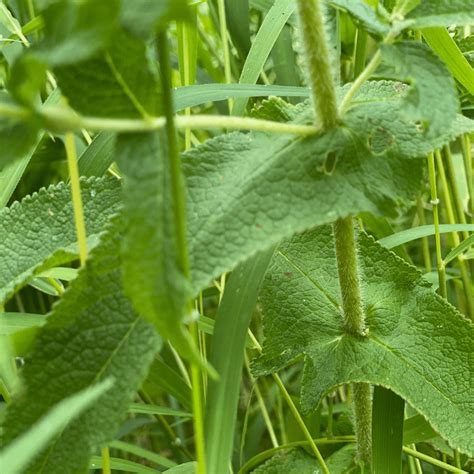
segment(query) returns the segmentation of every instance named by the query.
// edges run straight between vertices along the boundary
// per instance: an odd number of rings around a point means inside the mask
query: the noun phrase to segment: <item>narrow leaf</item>
[[[463,253],[474,244],[474,234],[461,242],[457,247],[456,247],[448,253],[444,259],[444,263],[447,264]]]
[[[235,431],[237,410],[242,370],[248,327],[255,307],[260,286],[274,249],[270,248],[239,265],[232,273],[226,285],[223,297],[218,309],[214,334],[210,363],[217,371],[220,379],[210,381],[208,390],[205,426],[206,446],[207,450],[206,457],[209,472],[225,472],[230,464]]]

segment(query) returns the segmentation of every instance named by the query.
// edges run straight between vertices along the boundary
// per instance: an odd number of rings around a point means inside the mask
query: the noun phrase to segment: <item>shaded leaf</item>
[[[26,284],[32,277],[48,268],[77,259],[78,252],[76,243],[77,239],[69,186],[63,183],[43,189],[0,211],[0,301],[4,301],[11,297],[13,293]],[[85,218],[89,247],[95,244],[109,217],[118,210],[120,195],[119,183],[114,179],[88,179],[81,182]]]
[[[255,474],[296,474],[309,473],[318,474],[321,472],[317,460],[301,449],[294,449],[284,453],[279,453],[268,460],[263,464],[252,471],[251,472]]]
[[[325,226],[295,237],[281,246],[276,253],[262,290],[262,301],[264,313],[264,356],[255,362],[254,370],[259,375],[276,371],[298,358],[304,357],[305,363],[302,385],[302,407],[306,412],[314,410],[323,396],[336,386],[347,382],[366,382],[387,387],[405,399],[430,421],[431,425],[448,440],[451,445],[468,454],[474,451],[472,436],[472,401],[469,394],[469,375],[473,369],[473,326],[453,307],[433,291],[417,270],[376,243],[362,232],[359,237],[359,272],[368,332],[367,337],[355,337],[344,332],[333,237],[331,227]]]
[[[113,438],[127,412],[131,400],[142,381],[153,356],[160,346],[160,340],[151,326],[136,315],[121,290],[121,265],[119,249],[121,238],[122,223],[116,220],[100,243],[91,253],[86,265],[48,318],[46,325],[40,329],[32,352],[25,359],[25,366],[21,374],[26,389],[8,407],[4,427],[3,440],[8,444],[23,433],[62,399],[99,381],[112,377],[115,381],[114,389],[102,396],[97,403],[79,419],[71,423],[49,446],[46,452],[35,460],[24,472],[56,474],[67,472],[87,472],[89,458],[93,451]]]
[[[406,20],[413,20],[415,28],[421,28],[441,26],[450,26],[454,24],[458,26],[466,25],[474,23],[474,12],[473,5],[471,0],[422,0],[419,5],[415,8],[406,16]]]

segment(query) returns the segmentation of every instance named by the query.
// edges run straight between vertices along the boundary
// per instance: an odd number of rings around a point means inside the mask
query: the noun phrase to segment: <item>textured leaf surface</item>
[[[406,19],[414,20],[415,27],[420,28],[440,26],[450,26],[454,24],[460,26],[474,23],[474,10],[472,0],[422,0],[420,4],[407,15]]]
[[[389,32],[389,23],[379,16],[374,9],[369,6],[364,0],[328,0],[328,3],[332,6],[347,11],[356,21],[360,23],[367,32],[378,37],[383,37]]]
[[[82,114],[101,117],[140,118],[147,115],[158,115],[160,110],[159,78],[155,66],[149,57],[150,52],[147,45],[127,32],[119,29],[115,34],[113,43],[107,50],[86,61],[80,62],[67,67],[56,68],[55,73],[62,91],[69,101],[70,105]]]
[[[399,83],[377,82],[367,86],[347,115],[345,126],[322,135],[304,139],[286,135],[269,135],[262,133],[233,133],[219,136],[186,153],[183,157],[184,170],[187,177],[188,199],[188,226],[193,287],[196,292],[222,272],[230,270],[240,261],[292,234],[316,225],[331,222],[339,217],[366,211],[377,214],[394,215],[398,204],[409,198],[418,187],[425,159],[417,160],[442,142],[446,142],[461,129],[472,127],[472,121],[463,118],[451,125],[447,123],[444,133],[429,139],[413,124],[402,118],[400,95],[407,89]],[[293,108],[287,104],[286,115],[300,122],[312,121],[311,112],[303,106]],[[279,101],[279,117],[285,115],[282,105]]]
[[[441,60],[423,44],[415,42],[401,42],[391,45],[382,45],[382,54],[388,70],[393,72],[393,78],[404,81],[408,81],[411,86],[405,98],[402,114],[408,120],[421,122],[421,127],[427,129],[427,135],[433,137],[445,131],[447,125],[455,119],[459,106],[455,88],[455,84],[449,71]]]
[[[282,245],[275,255],[262,290],[265,329],[264,356],[255,363],[255,369],[258,374],[273,372],[302,356],[306,359],[302,385],[302,407],[307,411],[313,410],[328,391],[338,385],[350,382],[367,382],[388,387],[406,400],[430,421],[433,427],[448,440],[453,447],[472,454],[474,447],[471,428],[474,420],[474,410],[469,383],[473,367],[473,326],[447,302],[432,291],[419,272],[389,251],[381,247],[365,234],[360,234],[359,251],[360,275],[364,309],[369,330],[368,337],[358,338],[344,333],[333,237],[329,225],[295,237],[292,241]]]
[[[251,472],[255,474],[297,474],[308,473],[317,474],[321,472],[317,460],[302,450],[295,449],[283,454],[276,455]]]
[[[42,190],[0,211],[0,301],[5,301],[18,289],[27,283],[31,277],[50,267],[77,259],[76,237],[70,187],[63,183]],[[94,245],[107,220],[118,208],[120,197],[119,183],[113,179],[94,179],[82,180],[81,185],[89,247]]]
[[[117,140],[117,159],[124,176],[124,214],[126,231],[121,249],[123,257],[125,290],[133,302],[137,311],[154,324],[163,337],[170,340],[181,353],[190,356],[191,347],[190,336],[182,324],[190,297],[190,285],[178,265],[178,252],[171,191],[170,168],[166,157],[167,144],[163,133],[121,134]]]
[[[26,359],[22,375],[26,390],[9,405],[4,426],[4,440],[7,444],[24,432],[61,400],[99,381],[112,377],[115,381],[114,389],[102,396],[97,403],[80,418],[70,424],[26,472],[57,474],[68,472],[87,473],[89,458],[93,450],[112,439],[127,411],[133,395],[140,385],[155,352],[159,349],[160,341],[153,328],[134,313],[129,302],[122,293],[119,246],[121,239],[121,222],[116,222],[91,254],[87,263],[48,319],[47,324],[39,331],[34,348]]]
[[[99,385],[88,388],[61,401],[49,412],[21,437],[17,439],[6,448],[0,452],[0,465],[4,471],[10,474],[21,474],[24,468],[44,447],[54,435],[63,430],[69,421],[76,417],[113,385],[111,379],[102,381]]]

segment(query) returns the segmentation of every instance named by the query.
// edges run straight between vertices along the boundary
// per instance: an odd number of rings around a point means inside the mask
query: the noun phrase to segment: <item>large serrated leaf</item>
[[[404,100],[404,105],[401,111],[403,117],[410,121],[419,121],[422,128],[426,128],[426,134],[431,137],[435,137],[444,131],[455,118],[459,107],[454,81],[446,66],[430,49],[421,43],[406,41],[390,45],[386,44],[381,46],[382,54],[388,71],[392,73],[393,78],[404,81],[408,81],[411,86]]]
[[[458,26],[467,25],[474,23],[474,10],[472,0],[422,0],[419,5],[406,16],[406,20],[413,20],[415,28],[423,28],[441,26],[450,26],[454,24]]]
[[[112,377],[115,381],[114,389],[101,397],[96,404],[80,418],[72,422],[48,447],[25,472],[34,473],[61,474],[66,472],[87,473],[89,458],[93,451],[112,439],[127,411],[133,395],[140,385],[155,352],[159,349],[160,341],[153,328],[134,313],[128,300],[122,293],[121,262],[119,248],[122,235],[123,222],[117,220],[110,227],[99,245],[93,250],[87,263],[48,319],[47,324],[39,331],[33,350],[26,359],[22,375],[25,390],[8,406],[2,441],[9,443],[24,432],[61,400],[99,381]]]
[[[448,440],[451,445],[469,454],[474,453],[474,440],[471,433],[474,416],[470,386],[474,349],[472,342],[474,331],[473,325],[431,289],[418,271],[361,232],[359,239],[359,270],[364,310],[369,331],[367,337],[354,337],[344,331],[333,235],[329,226],[324,226],[294,238],[281,246],[276,253],[262,290],[265,329],[264,354],[253,366],[257,374],[273,372],[302,356],[306,359],[302,385],[302,406],[305,411],[312,411],[328,391],[341,383],[356,382],[367,382],[387,387],[404,398],[430,421],[433,427]]]
[[[158,115],[161,109],[159,79],[156,67],[151,58],[151,53],[147,44],[124,30],[117,30],[114,37],[114,41],[109,48],[90,59],[65,67],[56,68],[55,73],[60,87],[72,107],[82,114],[101,117],[132,118],[142,118],[148,115]]]
[[[179,260],[175,225],[169,161],[166,157],[168,149],[164,133],[123,134],[118,137],[116,147],[117,160],[124,177],[124,215],[126,231],[121,248],[124,270],[124,287],[139,313],[154,324],[163,337],[170,340],[180,353],[191,358],[193,353],[189,333],[184,329],[183,320],[187,314],[191,293],[189,282],[178,265]]]
[[[233,133],[219,136],[186,153],[183,157],[184,170],[187,177],[188,201],[188,229],[193,287],[196,292],[222,272],[232,269],[238,262],[294,233],[317,225],[331,222],[340,217],[365,211],[386,215],[394,215],[398,204],[409,198],[418,188],[425,160],[413,157],[422,157],[466,128],[472,128],[474,122],[461,118],[452,124],[447,123],[443,133],[433,138],[428,138],[415,124],[401,117],[401,95],[406,89],[403,84],[390,82],[368,84],[356,99],[353,107],[348,111],[344,126],[324,134],[302,139],[287,135],[270,135],[262,133]],[[296,118],[299,122],[312,121],[311,109],[303,106],[292,108],[287,104],[287,116]],[[280,103],[280,117],[283,110]]]
[[[77,241],[70,187],[62,183],[42,190],[0,211],[0,301],[4,301],[25,284],[36,274],[50,267],[71,261],[77,258]],[[118,181],[114,179],[95,179],[81,180],[85,220],[89,246],[93,246],[97,241],[98,234],[102,232],[109,217],[118,210],[120,198],[120,189]]]

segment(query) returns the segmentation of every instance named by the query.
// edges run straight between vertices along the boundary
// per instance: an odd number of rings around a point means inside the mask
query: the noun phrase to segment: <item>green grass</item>
[[[2,473],[156,472],[212,474],[239,473],[354,473],[375,474],[466,473],[474,470],[474,448],[471,375],[474,331],[474,240],[472,140],[474,132],[472,1],[334,0],[148,0],[99,2],[8,0],[0,4],[0,411]]]

